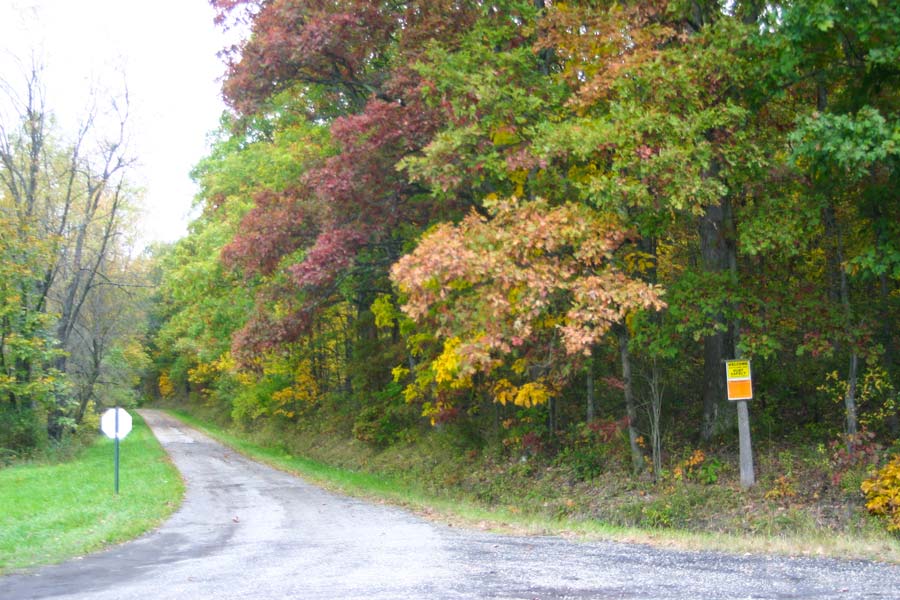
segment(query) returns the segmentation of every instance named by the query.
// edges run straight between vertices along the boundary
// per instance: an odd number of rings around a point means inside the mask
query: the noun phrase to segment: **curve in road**
[[[187,489],[184,505],[158,530],[139,539],[83,559],[0,578],[0,599],[119,600],[138,597],[158,600],[235,599],[486,599],[664,599],[733,598],[900,599],[900,567],[867,562],[728,555],[716,553],[672,551],[619,543],[579,543],[552,537],[516,537],[461,530],[425,521],[405,511],[329,493],[288,474],[249,460],[162,412],[144,409],[141,413],[186,479]]]

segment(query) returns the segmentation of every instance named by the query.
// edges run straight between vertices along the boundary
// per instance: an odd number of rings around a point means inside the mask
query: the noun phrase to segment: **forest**
[[[123,189],[116,188],[115,144],[93,170],[76,168],[76,150],[35,144],[35,121],[26,109],[18,130],[0,135],[2,171],[0,430],[15,422],[19,438],[0,431],[0,446],[19,450],[82,422],[89,402],[102,398],[103,369],[130,375],[121,392],[208,416],[287,447],[342,460],[356,447],[362,467],[431,474],[435,486],[470,488],[484,501],[538,503],[528,486],[640,489],[659,504],[633,504],[621,522],[667,526],[691,512],[663,502],[673,482],[691,482],[709,497],[713,488],[736,486],[737,406],[726,398],[725,360],[742,357],[752,363],[753,399],[748,402],[759,497],[785,504],[848,503],[885,516],[889,529],[900,525],[900,4],[879,0],[714,1],[374,0],[212,0],[220,27],[248,32],[245,41],[224,51],[223,95],[228,105],[207,157],[195,167],[197,216],[187,237],[128,264],[121,272],[141,284],[101,286],[122,263],[109,242]],[[136,329],[127,312],[110,321],[108,303],[130,303],[147,325]],[[52,186],[28,169],[38,163],[57,176]],[[107,348],[100,327],[123,328]]]

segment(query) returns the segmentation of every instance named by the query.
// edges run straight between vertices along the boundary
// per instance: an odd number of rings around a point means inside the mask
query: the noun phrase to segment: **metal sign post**
[[[103,433],[114,440],[114,483],[115,493],[118,494],[119,490],[119,474],[120,452],[119,442],[132,430],[132,418],[130,414],[123,409],[117,407],[108,410],[101,416],[101,429]]]
[[[119,411],[115,410],[115,427],[114,431],[116,435],[114,436],[115,456],[114,461],[115,465],[114,490],[117,495],[119,491],[119,458],[120,454],[118,433],[119,429]]]

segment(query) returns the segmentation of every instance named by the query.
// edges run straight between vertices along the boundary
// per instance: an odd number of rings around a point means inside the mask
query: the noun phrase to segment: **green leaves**
[[[867,176],[874,165],[880,161],[900,159],[900,119],[890,124],[877,108],[865,106],[853,114],[815,114],[801,118],[796,129],[789,138],[794,145],[794,154],[801,164],[807,164],[814,170],[834,168],[851,181],[857,180]]]

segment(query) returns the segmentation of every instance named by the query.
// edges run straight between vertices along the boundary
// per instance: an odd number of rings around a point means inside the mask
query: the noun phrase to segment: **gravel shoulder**
[[[403,510],[331,494],[290,475],[247,459],[161,411],[141,410],[143,416],[182,473],[188,486],[183,506],[160,529],[137,540],[88,557],[30,572],[0,577],[0,599],[56,598],[73,600],[237,598],[246,599],[302,598],[307,599],[509,599],[618,598],[665,599],[726,598],[785,598],[900,599],[900,567],[859,561],[732,555],[664,550],[638,545],[607,542],[580,543],[553,537],[520,537],[470,531],[429,522]]]

